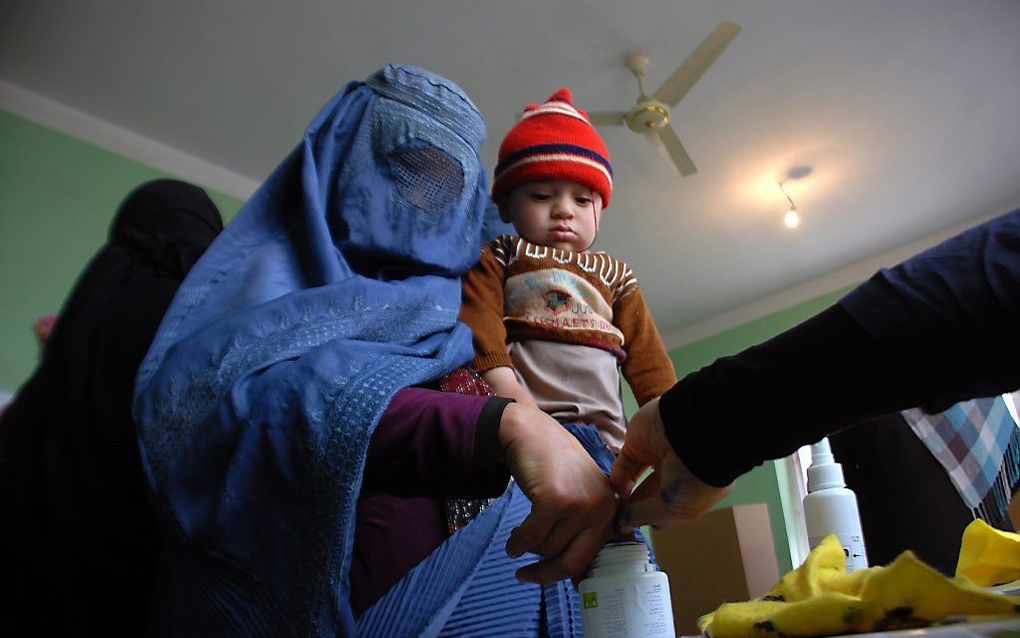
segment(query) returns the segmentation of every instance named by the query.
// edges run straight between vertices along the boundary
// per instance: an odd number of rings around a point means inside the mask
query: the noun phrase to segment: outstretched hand
[[[537,553],[543,559],[517,571],[518,580],[543,584],[581,575],[604,543],[615,536],[612,525],[617,512],[618,500],[608,479],[578,441],[554,419],[535,407],[513,402],[506,407],[500,425],[500,442],[504,458],[519,486],[532,503],[532,513],[510,534],[506,551],[515,558],[525,552]]]
[[[627,535],[642,524],[658,528],[678,522],[697,519],[732,490],[732,486],[714,487],[706,484],[692,474],[675,452],[666,437],[658,406],[659,400],[653,399],[640,408],[629,422],[623,447],[613,466],[610,479],[615,489],[626,498],[620,510],[616,528]],[[655,471],[634,490],[637,479],[650,467]]]

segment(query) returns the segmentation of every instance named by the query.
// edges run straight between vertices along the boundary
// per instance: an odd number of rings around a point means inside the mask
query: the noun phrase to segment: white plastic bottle
[[[835,462],[828,439],[824,438],[811,446],[812,461],[807,471],[807,484],[808,494],[804,497],[803,504],[809,544],[812,550],[828,535],[834,534],[838,537],[846,555],[846,568],[848,573],[868,567],[868,563],[856,496],[851,490],[847,489],[840,464]]]
[[[674,638],[675,634],[667,574],[659,571],[650,563],[647,546],[639,541],[609,542],[600,550],[589,569],[588,577],[579,583],[578,590],[582,605],[582,623],[585,638]]]

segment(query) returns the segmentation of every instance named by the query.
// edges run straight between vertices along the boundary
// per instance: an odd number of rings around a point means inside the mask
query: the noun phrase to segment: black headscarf
[[[21,630],[23,620],[34,630],[72,628],[81,635],[116,633],[119,627],[131,635],[141,635],[158,554],[157,535],[141,466],[131,408],[135,375],[162,318],[183,278],[224,226],[218,210],[203,189],[175,180],[154,180],[134,190],[121,205],[111,225],[108,241],[81,275],[64,306],[35,373],[20,390],[0,421],[0,559],[4,594],[0,601],[0,629]]]

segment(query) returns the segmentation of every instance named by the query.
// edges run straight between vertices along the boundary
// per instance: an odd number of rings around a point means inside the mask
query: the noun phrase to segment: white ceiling
[[[700,171],[684,180],[643,140],[623,128],[603,130],[616,172],[613,204],[604,219],[598,244],[634,265],[661,329],[672,346],[699,331],[721,328],[743,309],[769,310],[762,300],[783,298],[784,291],[809,289],[811,281],[829,282],[830,290],[848,282],[826,275],[929,235],[1020,206],[1020,3],[1016,0],[666,0],[595,1],[381,0],[363,3],[322,0],[269,1],[5,0],[0,19],[0,80],[8,92],[21,89],[254,180],[261,180],[288,153],[320,106],[347,81],[364,77],[387,61],[420,65],[455,80],[470,94],[487,119],[491,134],[482,157],[491,168],[498,142],[525,103],[540,101],[564,84],[572,89],[578,106],[594,111],[626,108],[636,99],[636,84],[622,63],[627,53],[641,49],[651,57],[647,83],[653,90],[722,19],[736,21],[744,30],[673,112],[674,124]],[[786,184],[803,215],[803,226],[791,232],[780,223],[786,202],[775,183],[804,165],[811,174]],[[231,191],[210,172],[205,185]]]

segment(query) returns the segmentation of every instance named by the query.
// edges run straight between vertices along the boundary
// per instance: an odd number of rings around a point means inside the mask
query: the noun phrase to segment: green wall
[[[0,110],[0,136],[4,150],[0,155],[0,353],[0,390],[12,392],[33,372],[39,350],[31,327],[39,316],[58,313],[74,282],[92,256],[105,241],[107,229],[117,206],[134,187],[150,179],[173,176]],[[210,195],[227,219],[235,214],[242,202],[234,198],[209,190]]]
[[[721,357],[731,355],[780,333],[829,306],[850,289],[846,288],[807,301],[676,349],[670,352],[679,378],[710,363]],[[785,512],[783,483],[785,475],[775,462],[767,462],[737,480],[732,494],[716,507],[750,503],[767,503],[772,531],[781,575],[792,568]]]

